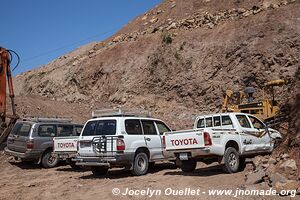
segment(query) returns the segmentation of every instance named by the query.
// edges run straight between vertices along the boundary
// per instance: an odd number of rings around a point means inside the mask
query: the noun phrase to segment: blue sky
[[[41,65],[45,64],[54,59],[83,45],[93,41],[100,41],[112,35],[134,18],[150,9],[162,1],[160,0],[80,0],[0,0],[1,9],[0,14],[1,18],[0,33],[0,46],[16,51],[21,56],[21,62],[19,66],[12,74],[15,75]]]

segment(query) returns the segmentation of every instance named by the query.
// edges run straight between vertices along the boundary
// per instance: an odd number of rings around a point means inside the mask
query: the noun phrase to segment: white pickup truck
[[[236,172],[244,166],[246,157],[252,157],[261,154],[270,154],[274,148],[276,140],[281,139],[281,134],[277,131],[268,127],[253,115],[242,113],[223,113],[196,117],[194,128],[193,130],[188,130],[169,132],[164,133],[163,141],[164,145],[164,156],[167,157],[174,156],[181,161],[181,169],[185,172],[191,172],[196,168],[197,160],[208,164],[217,161],[221,164],[223,164],[225,170],[230,173]]]
[[[72,159],[77,155],[77,141],[83,127],[82,125],[78,126],[73,130],[59,130],[57,131],[62,133],[58,135],[61,137],[54,137],[53,140],[53,154],[58,156],[60,160],[66,160],[74,170],[80,168],[76,164]]]

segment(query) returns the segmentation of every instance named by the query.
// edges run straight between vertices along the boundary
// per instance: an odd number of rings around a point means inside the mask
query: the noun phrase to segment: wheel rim
[[[140,157],[139,157],[137,161],[137,165],[140,170],[140,171],[144,171],[146,167],[146,162],[144,158]]]
[[[51,153],[48,159],[48,163],[51,164],[55,163],[57,158],[57,157],[52,155]]]
[[[236,155],[233,153],[232,152],[229,156],[229,164],[231,168],[232,169],[236,168],[238,162],[237,159]]]

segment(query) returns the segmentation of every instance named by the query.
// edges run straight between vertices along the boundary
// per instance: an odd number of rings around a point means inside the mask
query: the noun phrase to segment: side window
[[[141,127],[140,120],[134,119],[128,119],[130,120],[125,120],[125,127],[127,134],[132,135],[142,135],[142,131]]]
[[[63,125],[59,124],[58,126],[57,124],[57,136],[59,137],[72,136],[73,134],[73,125]]]
[[[259,129],[263,129],[265,126],[261,121],[256,118],[252,116],[248,116],[254,128]]]
[[[208,117],[210,118],[205,118],[206,123],[206,127],[212,127],[212,117]]]
[[[79,136],[82,130],[83,126],[80,126],[76,125],[75,128],[75,132],[76,136]]]
[[[197,128],[205,128],[204,119],[205,118],[202,118],[198,120],[197,124]]]
[[[241,126],[242,127],[247,128],[251,128],[251,126],[246,116],[244,115],[236,115],[237,118]]]
[[[156,120],[156,124],[160,135],[161,135],[165,132],[170,132],[171,131],[163,122],[157,121]]]
[[[157,135],[156,128],[155,129],[154,121],[150,120],[142,120],[142,124],[144,133],[144,135]]]
[[[224,116],[222,116],[222,126],[228,125],[232,125],[232,121],[228,115]]]
[[[54,125],[40,125],[38,129],[38,135],[42,137],[55,137],[56,135],[56,126]]]
[[[102,120],[98,121],[98,126],[97,124],[96,133],[94,134],[99,135],[115,135],[116,133],[116,120]]]
[[[220,116],[214,116],[213,118],[214,122],[214,126],[221,126],[221,121]]]
[[[85,126],[84,130],[83,131],[82,136],[87,136],[94,135],[96,126],[97,125],[97,121],[89,121]]]

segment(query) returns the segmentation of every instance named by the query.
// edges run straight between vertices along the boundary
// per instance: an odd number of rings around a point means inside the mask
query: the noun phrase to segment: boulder
[[[152,23],[154,23],[158,21],[158,18],[153,18],[149,21]]]
[[[249,185],[256,184],[262,182],[264,177],[265,177],[266,174],[264,170],[260,170],[258,171],[253,173],[249,173],[247,176],[246,180],[246,184]]]
[[[276,164],[277,163],[276,159],[275,159],[271,157],[270,159],[269,157],[268,164]]]
[[[280,182],[281,183],[287,183],[288,179],[287,181],[286,177],[281,174],[277,172],[273,174],[272,174],[269,176],[271,181],[272,187],[275,187],[276,183]]]
[[[174,22],[172,23],[171,24],[171,25],[167,27],[167,30],[176,29],[176,27],[177,27],[175,22]]]
[[[285,160],[280,164],[279,168],[282,174],[284,174],[288,179],[293,180],[298,180],[298,168],[296,164],[295,160],[291,159],[287,159],[289,160]]]

